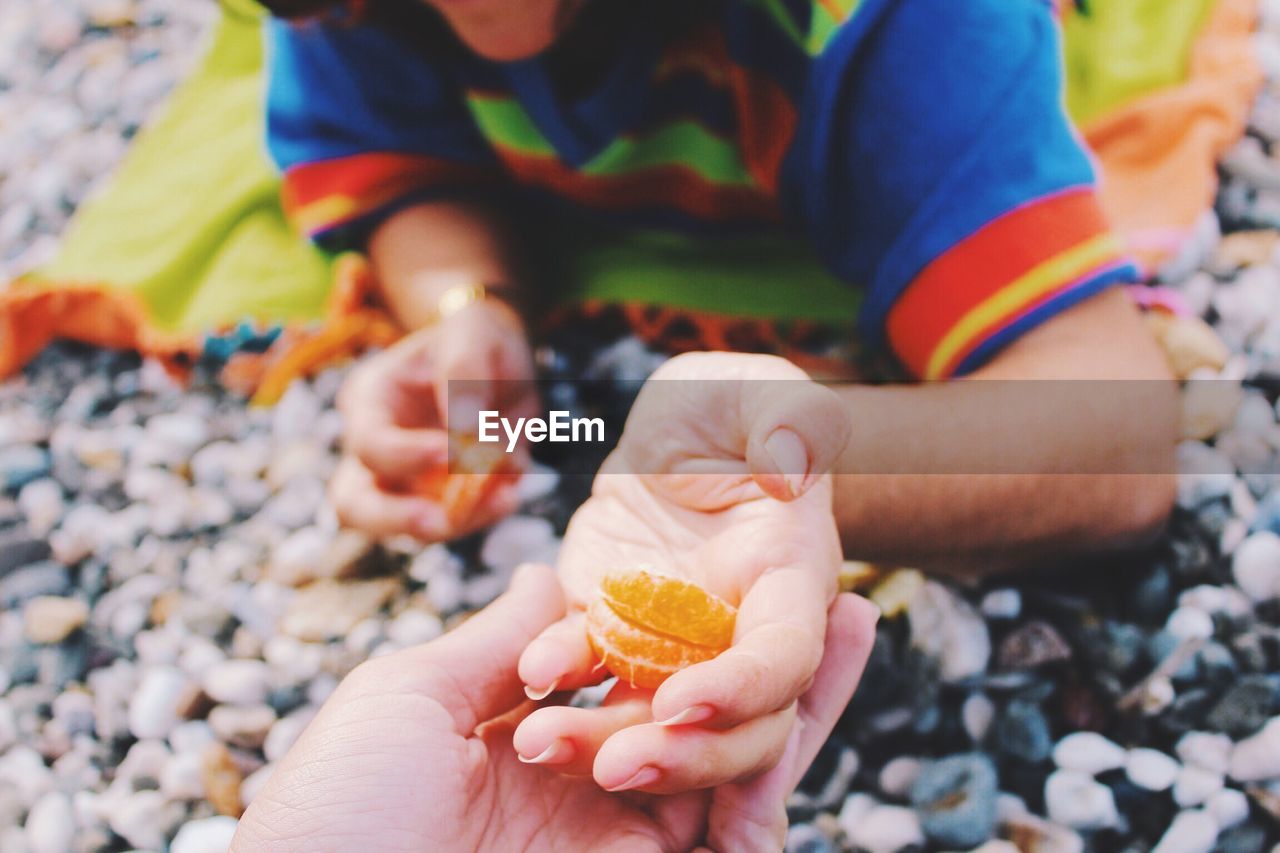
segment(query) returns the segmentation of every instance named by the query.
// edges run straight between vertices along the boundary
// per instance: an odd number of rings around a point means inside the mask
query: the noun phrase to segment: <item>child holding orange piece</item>
[[[1118,284],[1137,277],[1099,208],[1091,165],[1063,112],[1056,29],[1049,4],[1035,0],[718,0],[625,4],[594,0],[373,0],[359,4],[274,0],[280,15],[328,14],[328,18],[272,27],[268,130],[294,216],[322,245],[367,250],[387,304],[411,334],[354,375],[343,396],[348,452],[331,490],[345,520],[374,531],[448,540],[512,510],[514,491],[497,489],[463,522],[406,486],[448,456],[446,423],[458,430],[484,409],[528,410],[533,364],[525,327],[535,295],[515,244],[546,217],[572,222],[570,229],[639,231],[664,248],[801,235],[837,280],[862,289],[858,333],[917,378],[1140,380],[1142,400],[1096,400],[1086,414],[1070,394],[990,419],[991,403],[953,383],[821,388],[783,359],[720,353],[676,359],[656,378],[731,381],[716,394],[659,403],[651,382],[566,539],[560,567],[572,613],[528,646],[519,673],[535,698],[598,679],[582,613],[605,567],[650,561],[683,573],[739,607],[733,645],[722,655],[674,674],[653,695],[620,687],[603,709],[542,708],[513,737],[524,760],[571,772],[591,772],[606,789],[670,793],[753,775],[779,758],[793,734],[796,708],[818,666],[841,554],[914,563],[1000,565],[1057,549],[1119,542],[1158,527],[1172,502],[1173,391],[1168,368]],[[758,314],[802,297],[799,273],[752,288],[745,273],[735,309]],[[965,477],[965,464],[997,455],[1017,476]],[[961,440],[929,428],[945,416],[984,427]],[[451,380],[467,380],[475,398],[448,398]]]

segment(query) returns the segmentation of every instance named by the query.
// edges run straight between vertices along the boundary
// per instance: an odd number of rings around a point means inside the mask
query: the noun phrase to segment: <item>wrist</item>
[[[505,280],[489,279],[466,271],[450,270],[432,270],[419,273],[412,281],[412,299],[408,316],[401,318],[409,328],[418,329],[438,326],[455,315],[470,311],[476,306],[485,305],[494,310],[479,313],[509,314],[517,318],[521,316],[520,308],[519,289]]]

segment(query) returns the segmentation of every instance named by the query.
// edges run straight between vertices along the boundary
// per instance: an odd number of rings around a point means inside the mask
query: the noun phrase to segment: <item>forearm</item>
[[[967,381],[891,387],[850,386],[840,391],[854,428],[836,477],[836,512],[848,556],[970,573],[1002,568],[1071,551],[1122,544],[1157,528],[1167,513],[1175,485],[1172,456],[1177,437],[1177,391],[1162,356],[1121,293],[1093,299],[1029,335]]]
[[[431,324],[437,314],[440,296],[449,288],[459,284],[501,285],[505,289],[514,289],[519,278],[513,242],[504,223],[495,215],[477,206],[451,202],[434,202],[411,207],[394,214],[373,233],[368,246],[369,255],[385,303],[397,320],[409,330]],[[505,293],[510,300],[515,293]]]

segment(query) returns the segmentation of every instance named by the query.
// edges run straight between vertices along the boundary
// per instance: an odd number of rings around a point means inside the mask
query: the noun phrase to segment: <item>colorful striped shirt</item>
[[[394,29],[374,24],[271,24],[267,143],[285,175],[285,205],[301,227],[328,248],[357,246],[391,211],[418,201],[514,185],[541,201],[603,221],[688,234],[761,230],[801,232],[837,277],[865,290],[859,330],[871,343],[884,343],[919,377],[940,378],[969,372],[1024,331],[1110,285],[1137,277],[1099,210],[1092,164],[1064,113],[1058,35],[1052,4],[1043,0],[693,0],[706,9],[678,32],[647,25],[642,3],[597,84],[569,94],[546,56],[506,64],[487,61],[458,50],[435,55]]]

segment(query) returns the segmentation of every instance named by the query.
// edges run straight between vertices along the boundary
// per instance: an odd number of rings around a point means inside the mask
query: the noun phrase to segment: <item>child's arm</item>
[[[849,556],[939,569],[966,563],[990,570],[1072,549],[1096,548],[1148,533],[1167,515],[1173,493],[1176,398],[1171,372],[1119,285],[1139,279],[1120,236],[1111,232],[1090,159],[1063,108],[1060,44],[1051,4],[1029,0],[914,0],[860,5],[850,22],[834,30],[814,68],[783,188],[827,263],[847,279],[867,284],[859,328],[926,384],[841,389],[854,435],[837,470],[836,510]],[[946,382],[960,376],[1005,380],[998,383]]]
[[[423,57],[413,44],[377,26],[318,23],[292,25],[274,20],[269,26],[268,148],[284,174],[284,205],[294,223],[325,249],[367,251],[387,305],[411,334],[354,371],[339,396],[345,420],[344,456],[330,486],[335,508],[345,522],[377,534],[408,533],[430,540],[451,538],[499,518],[515,504],[510,490],[492,493],[462,528],[450,522],[444,508],[413,494],[414,478],[447,461],[450,380],[469,379],[470,400],[458,390],[452,422],[474,422],[474,411],[498,403],[506,410],[532,404],[523,398],[494,400],[499,393],[530,392],[531,359],[522,324],[513,307],[518,280],[500,227],[475,201],[501,189],[502,173],[461,97],[444,57]]]

